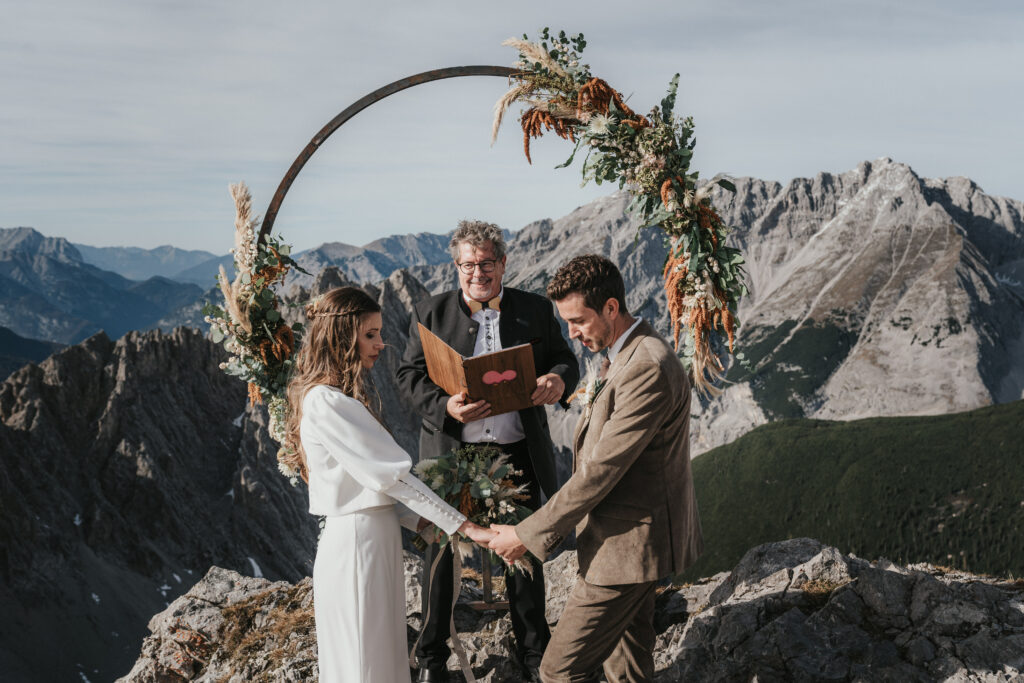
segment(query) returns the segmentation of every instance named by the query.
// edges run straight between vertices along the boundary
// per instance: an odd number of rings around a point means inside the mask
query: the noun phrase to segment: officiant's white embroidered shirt
[[[488,417],[465,424],[462,429],[462,441],[467,443],[490,442],[503,444],[516,442],[526,438],[519,413],[514,411],[500,415]],[[472,314],[471,318],[479,325],[473,353],[474,357],[490,352],[502,350],[499,328],[501,312],[487,307]],[[500,302],[503,295],[503,287],[498,296]]]
[[[362,510],[399,504],[398,511],[401,525],[414,530],[420,517],[426,518],[450,535],[457,531],[466,518],[444,502],[423,482],[411,472],[412,459],[361,402],[332,387],[319,385],[310,389],[304,398],[300,434],[309,473],[310,514],[338,516]]]

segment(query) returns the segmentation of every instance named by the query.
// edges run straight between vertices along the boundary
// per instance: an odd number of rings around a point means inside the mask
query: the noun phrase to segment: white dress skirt
[[[400,527],[394,505],[328,518],[318,546],[313,575],[314,605],[320,669],[320,681],[324,683],[377,682],[406,682],[410,680],[406,627],[406,612]]]
[[[300,434],[309,474],[310,513],[328,517],[317,548],[313,576],[313,596],[321,683],[409,683],[410,677],[407,648],[404,581],[400,525],[414,529],[421,516],[453,535],[466,518],[438,497],[430,488],[411,473],[412,459],[361,403],[332,387],[315,386],[304,397]]]

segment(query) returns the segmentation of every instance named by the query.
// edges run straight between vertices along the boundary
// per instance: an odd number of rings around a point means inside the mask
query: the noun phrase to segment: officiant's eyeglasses
[[[493,271],[497,261],[493,259],[489,259],[478,262],[468,262],[456,263],[461,271],[466,274],[472,274],[478,266],[482,272],[489,273]]]

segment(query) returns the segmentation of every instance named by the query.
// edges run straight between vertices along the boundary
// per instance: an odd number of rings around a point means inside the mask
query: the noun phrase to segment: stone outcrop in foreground
[[[656,680],[664,681],[786,681],[1024,681],[1024,583],[981,577],[926,565],[896,566],[884,560],[870,563],[808,538],[756,546],[731,571],[691,585],[666,587],[659,595],[657,606]],[[316,647],[310,578],[295,584],[246,577],[214,566],[200,582],[151,620],[140,659],[123,681],[233,681],[266,680],[303,681],[316,679]],[[480,613],[463,604],[456,611],[456,622],[477,677],[485,681],[508,681],[520,678],[507,656],[512,631],[507,615],[491,612]],[[545,566],[549,597],[547,615],[550,622],[557,622],[577,573],[575,554],[568,551]],[[419,558],[406,554],[406,594],[410,644],[419,625]],[[467,582],[463,599],[472,599],[478,591]]]

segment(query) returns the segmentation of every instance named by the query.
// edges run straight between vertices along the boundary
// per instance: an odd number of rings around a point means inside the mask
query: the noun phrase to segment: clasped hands
[[[461,525],[458,531],[464,534],[483,548],[487,548],[495,552],[510,564],[514,562],[525,554],[526,549],[519,539],[514,526],[496,524],[489,527],[482,527],[468,520]],[[430,523],[423,519],[420,524],[418,530],[421,531]]]

